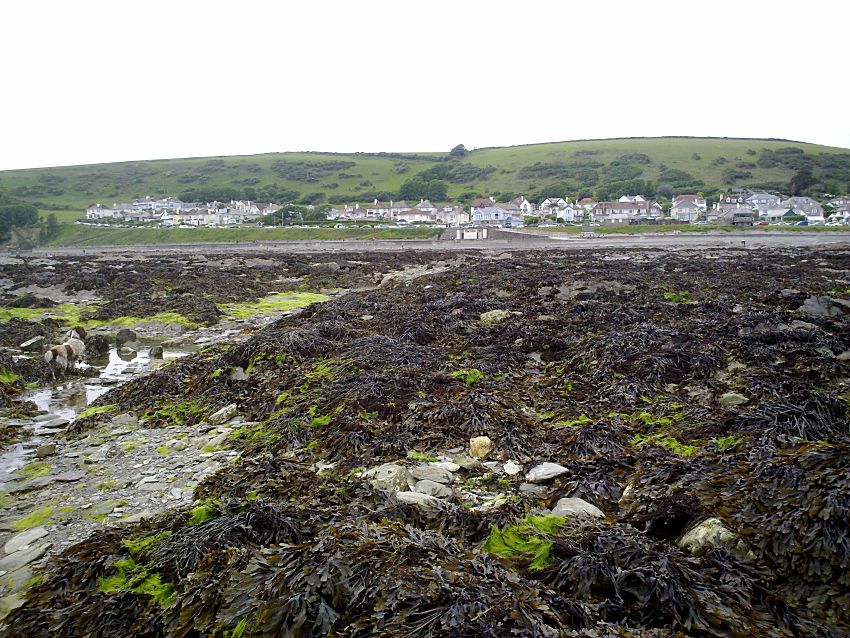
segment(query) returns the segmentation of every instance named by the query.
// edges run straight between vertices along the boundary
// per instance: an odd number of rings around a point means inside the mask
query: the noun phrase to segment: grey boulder
[[[580,517],[603,518],[604,514],[600,509],[584,500],[580,498],[573,497],[569,498],[563,498],[559,500],[551,511],[551,515],[562,517]]]
[[[569,473],[569,470],[559,464],[550,462],[544,462],[531,469],[526,475],[526,481],[533,483],[541,483],[555,478],[564,474]]]

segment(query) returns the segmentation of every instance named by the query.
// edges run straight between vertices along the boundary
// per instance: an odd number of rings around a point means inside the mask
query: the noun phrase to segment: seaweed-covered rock
[[[102,335],[89,335],[86,340],[86,350],[85,354],[88,359],[97,359],[102,358],[108,355],[110,350],[110,345],[108,339]]]

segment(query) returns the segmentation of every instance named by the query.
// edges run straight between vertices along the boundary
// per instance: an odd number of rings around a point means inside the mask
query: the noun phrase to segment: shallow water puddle
[[[4,484],[10,473],[28,463],[37,448],[50,442],[65,426],[57,420],[61,419],[72,421],[93,402],[110,389],[126,382],[136,376],[171,360],[190,354],[198,348],[192,345],[187,345],[176,348],[164,348],[164,359],[152,361],[149,354],[151,345],[146,343],[132,355],[119,354],[114,346],[110,348],[109,355],[89,365],[101,371],[98,377],[76,378],[63,382],[38,388],[22,395],[21,400],[31,401],[48,414],[20,421],[32,434],[31,438],[11,446],[0,455],[0,484]]]

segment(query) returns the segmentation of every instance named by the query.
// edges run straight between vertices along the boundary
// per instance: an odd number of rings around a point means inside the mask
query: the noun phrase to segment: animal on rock
[[[81,359],[85,351],[85,346],[86,332],[84,328],[78,326],[71,329],[67,334],[67,339],[64,343],[52,346],[44,353],[43,358],[48,365],[50,369],[53,380],[56,381],[56,371],[60,372],[63,378],[69,368],[73,368],[74,364]]]

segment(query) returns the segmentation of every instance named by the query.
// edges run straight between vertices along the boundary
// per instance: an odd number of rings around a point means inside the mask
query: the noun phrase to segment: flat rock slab
[[[4,546],[4,551],[8,554],[16,552],[49,534],[43,526],[39,526],[20,533],[14,536],[7,541]]]
[[[46,428],[44,429],[38,429],[37,431],[39,435],[46,436],[54,436],[62,434],[66,431],[64,428],[59,429],[55,428]]]
[[[55,480],[61,482],[73,482],[78,481],[86,477],[86,473],[80,470],[73,470],[66,472],[55,475]]]
[[[52,455],[56,453],[57,445],[52,443],[39,446],[36,450],[36,458],[44,458]]]
[[[533,483],[541,483],[555,478],[564,474],[569,473],[568,469],[556,463],[546,462],[533,467],[526,475],[526,481]]]
[[[421,480],[429,480],[437,483],[446,484],[450,484],[454,479],[453,474],[443,467],[429,464],[423,464],[412,469],[411,475],[414,479]]]
[[[50,542],[32,546],[12,553],[0,560],[0,570],[5,571],[13,571],[25,566],[43,557],[51,546]]]
[[[19,593],[15,593],[10,595],[0,598],[0,618],[3,618],[12,611],[22,606],[25,601],[24,597]]]
[[[70,421],[67,419],[62,417],[58,417],[47,421],[42,422],[42,427],[46,429],[55,428],[62,428],[68,425]]]
[[[439,498],[450,498],[453,493],[451,488],[441,483],[426,479],[417,482],[414,490],[415,492],[432,496]]]
[[[50,485],[56,481],[56,476],[46,476],[36,477],[27,481],[21,482],[12,482],[7,484],[6,491],[11,494],[18,493],[23,493],[43,488]]]
[[[425,510],[437,507],[441,502],[439,498],[426,494],[417,492],[403,491],[395,492],[395,497],[399,502],[413,504]]]

